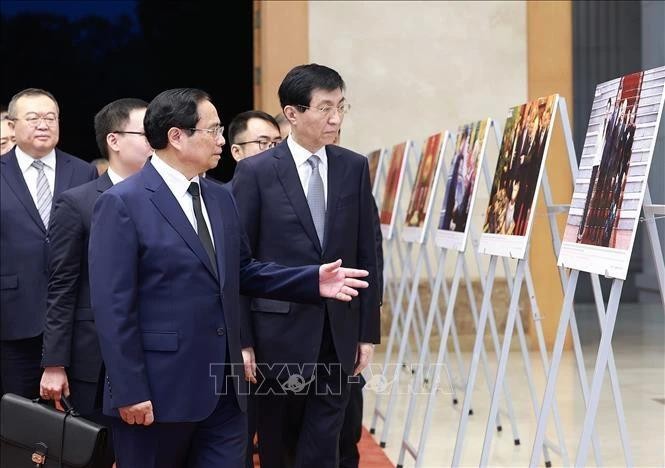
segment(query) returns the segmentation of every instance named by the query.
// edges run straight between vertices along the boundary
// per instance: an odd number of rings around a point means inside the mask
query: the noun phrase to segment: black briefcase
[[[65,412],[59,411],[36,400],[31,400],[9,393],[2,396],[0,404],[0,468],[96,468],[102,466],[107,440],[107,428],[80,417],[64,397],[62,401]]]

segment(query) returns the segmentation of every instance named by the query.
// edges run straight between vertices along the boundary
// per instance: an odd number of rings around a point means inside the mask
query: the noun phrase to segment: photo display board
[[[422,243],[425,237],[427,222],[431,212],[435,191],[440,169],[440,162],[442,158],[444,136],[443,132],[429,136],[424,143],[410,200],[402,232],[402,237],[405,241]]]
[[[369,173],[370,177],[371,187],[374,188],[377,182],[377,176],[378,170],[383,153],[382,149],[378,149],[367,154],[369,168]]]
[[[435,240],[437,247],[464,251],[471,221],[472,210],[476,194],[490,126],[490,119],[461,126],[458,129],[454,154],[448,173],[445,189],[444,199],[439,216]]]
[[[384,238],[391,239],[395,223],[395,217],[401,191],[406,165],[407,150],[410,146],[410,142],[408,141],[394,145],[390,158],[389,168],[387,173],[380,214],[381,228]]]
[[[558,262],[560,266],[621,279],[626,278],[655,145],[665,94],[665,66],[624,76],[598,85],[596,89],[575,187]]]
[[[554,120],[557,111],[558,95],[554,94],[514,107],[510,110],[506,121],[486,214],[479,246],[479,252],[487,254],[522,259],[525,255],[536,205],[537,197]]]

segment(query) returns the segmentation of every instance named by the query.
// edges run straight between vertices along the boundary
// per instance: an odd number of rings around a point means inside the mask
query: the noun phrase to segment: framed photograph
[[[381,228],[384,238],[388,239],[392,238],[395,222],[397,206],[400,199],[401,191],[406,165],[406,160],[411,144],[410,140],[398,144],[393,147],[387,173],[380,213],[380,218]]]
[[[373,192],[377,183],[377,177],[384,153],[382,149],[378,149],[371,152],[366,156],[368,160],[371,185]]]
[[[481,175],[481,171],[491,120],[487,119],[458,127],[456,142],[453,158],[448,171],[443,204],[440,211],[435,239],[436,245],[442,248],[464,251],[469,228],[479,179]]]
[[[479,245],[479,252],[487,254],[523,259],[525,255],[536,205],[539,188],[550,139],[558,102],[558,94],[539,98],[511,109],[506,121],[486,214]]]
[[[562,266],[614,278],[625,279],[626,277],[644,196],[665,96],[665,66],[646,71],[630,74],[598,85],[596,89],[575,187],[558,262]]]
[[[426,230],[433,203],[436,190],[436,183],[439,177],[440,166],[443,156],[444,146],[443,142],[447,140],[447,134],[437,133],[427,138],[423,146],[422,152],[404,223],[404,227],[402,231],[402,237],[404,241],[423,243],[425,238]]]

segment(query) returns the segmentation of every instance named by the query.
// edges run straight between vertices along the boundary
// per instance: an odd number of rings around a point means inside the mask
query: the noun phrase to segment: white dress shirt
[[[31,164],[36,160],[41,160],[44,164],[44,171],[52,197],[54,194],[56,161],[55,149],[42,158],[34,158],[21,150],[17,145],[15,151],[19,167],[22,173],[27,186],[34,203],[37,207],[37,184],[38,170]]]
[[[189,180],[180,172],[169,165],[164,161],[160,159],[156,153],[153,153],[150,162],[164,180],[178,202],[187,218],[194,229],[198,234],[198,229],[193,206],[192,197],[187,190],[192,182],[198,183],[200,188],[199,176],[198,175]],[[205,204],[201,188],[200,187],[202,211],[204,219],[206,223],[214,248],[214,238],[211,227],[210,221]]]
[[[106,171],[113,185],[115,185],[121,182],[126,178],[122,177],[118,174],[109,166],[109,167]]]
[[[292,134],[287,137],[287,144],[294,160],[305,196],[307,196],[307,192],[310,178],[312,173],[312,168],[307,161],[312,154],[318,155],[320,162],[318,168],[322,179],[324,191],[324,197],[327,209],[327,190],[328,186],[327,173],[327,156],[325,146],[321,148],[314,153],[310,152],[301,146],[293,139]]]

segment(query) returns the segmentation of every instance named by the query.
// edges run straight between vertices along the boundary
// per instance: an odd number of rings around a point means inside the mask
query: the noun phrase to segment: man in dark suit
[[[59,138],[59,108],[55,99],[49,92],[33,87],[17,93],[11,100],[9,106],[10,125],[15,132],[16,146],[0,158],[0,387],[3,393],[9,392],[32,398],[39,396],[40,368],[44,322],[47,296],[49,241],[47,233],[51,215],[52,199],[64,191],[95,179],[98,175],[91,165],[56,148]]]
[[[241,376],[244,372],[240,344],[239,291],[260,297],[321,303],[320,296],[350,301],[366,283],[349,276],[365,276],[367,272],[340,267],[340,261],[319,267],[288,268],[251,259],[232,195],[224,186],[202,179],[198,175],[217,165],[225,141],[217,111],[206,92],[194,89],[172,89],[159,94],[148,106],[144,122],[145,134],[156,153],[140,172],[101,194],[94,208],[89,245],[91,300],[107,374],[104,398],[104,413],[114,416],[113,438],[119,468],[243,466],[246,440],[245,396]]]
[[[260,454],[262,467],[280,467],[292,464],[299,467],[337,467],[339,436],[348,397],[348,381],[354,380],[371,359],[374,344],[380,340],[378,277],[373,204],[367,158],[332,144],[337,136],[344,114],[350,109],[344,98],[344,82],[337,72],[325,66],[310,64],[296,67],[287,74],[279,89],[280,104],[291,125],[291,134],[284,143],[237,164],[233,184],[240,215],[256,258],[291,265],[302,265],[340,257],[345,264],[369,271],[370,287],[348,305],[330,301],[316,305],[305,305],[252,298],[247,322],[243,324],[242,341],[244,349],[255,353],[259,371],[258,401]]]
[[[143,123],[147,102],[139,99],[125,98],[108,103],[96,115],[94,121],[96,140],[101,154],[109,164],[109,169],[97,179],[62,193],[55,202],[50,227],[50,250],[48,293],[42,363],[44,370],[40,386],[40,393],[43,398],[59,401],[63,393],[68,397],[71,391],[71,401],[80,414],[94,417],[93,413],[101,409],[101,397],[103,389],[103,364],[93,315],[90,305],[90,288],[88,274],[88,244],[93,207],[98,197],[109,188],[140,170],[152,151],[144,134]]]
[[[236,161],[252,156],[273,147],[281,141],[280,130],[279,126],[276,121],[271,115],[259,110],[249,110],[241,113],[234,117],[229,126],[228,134],[229,138],[231,154]]]

